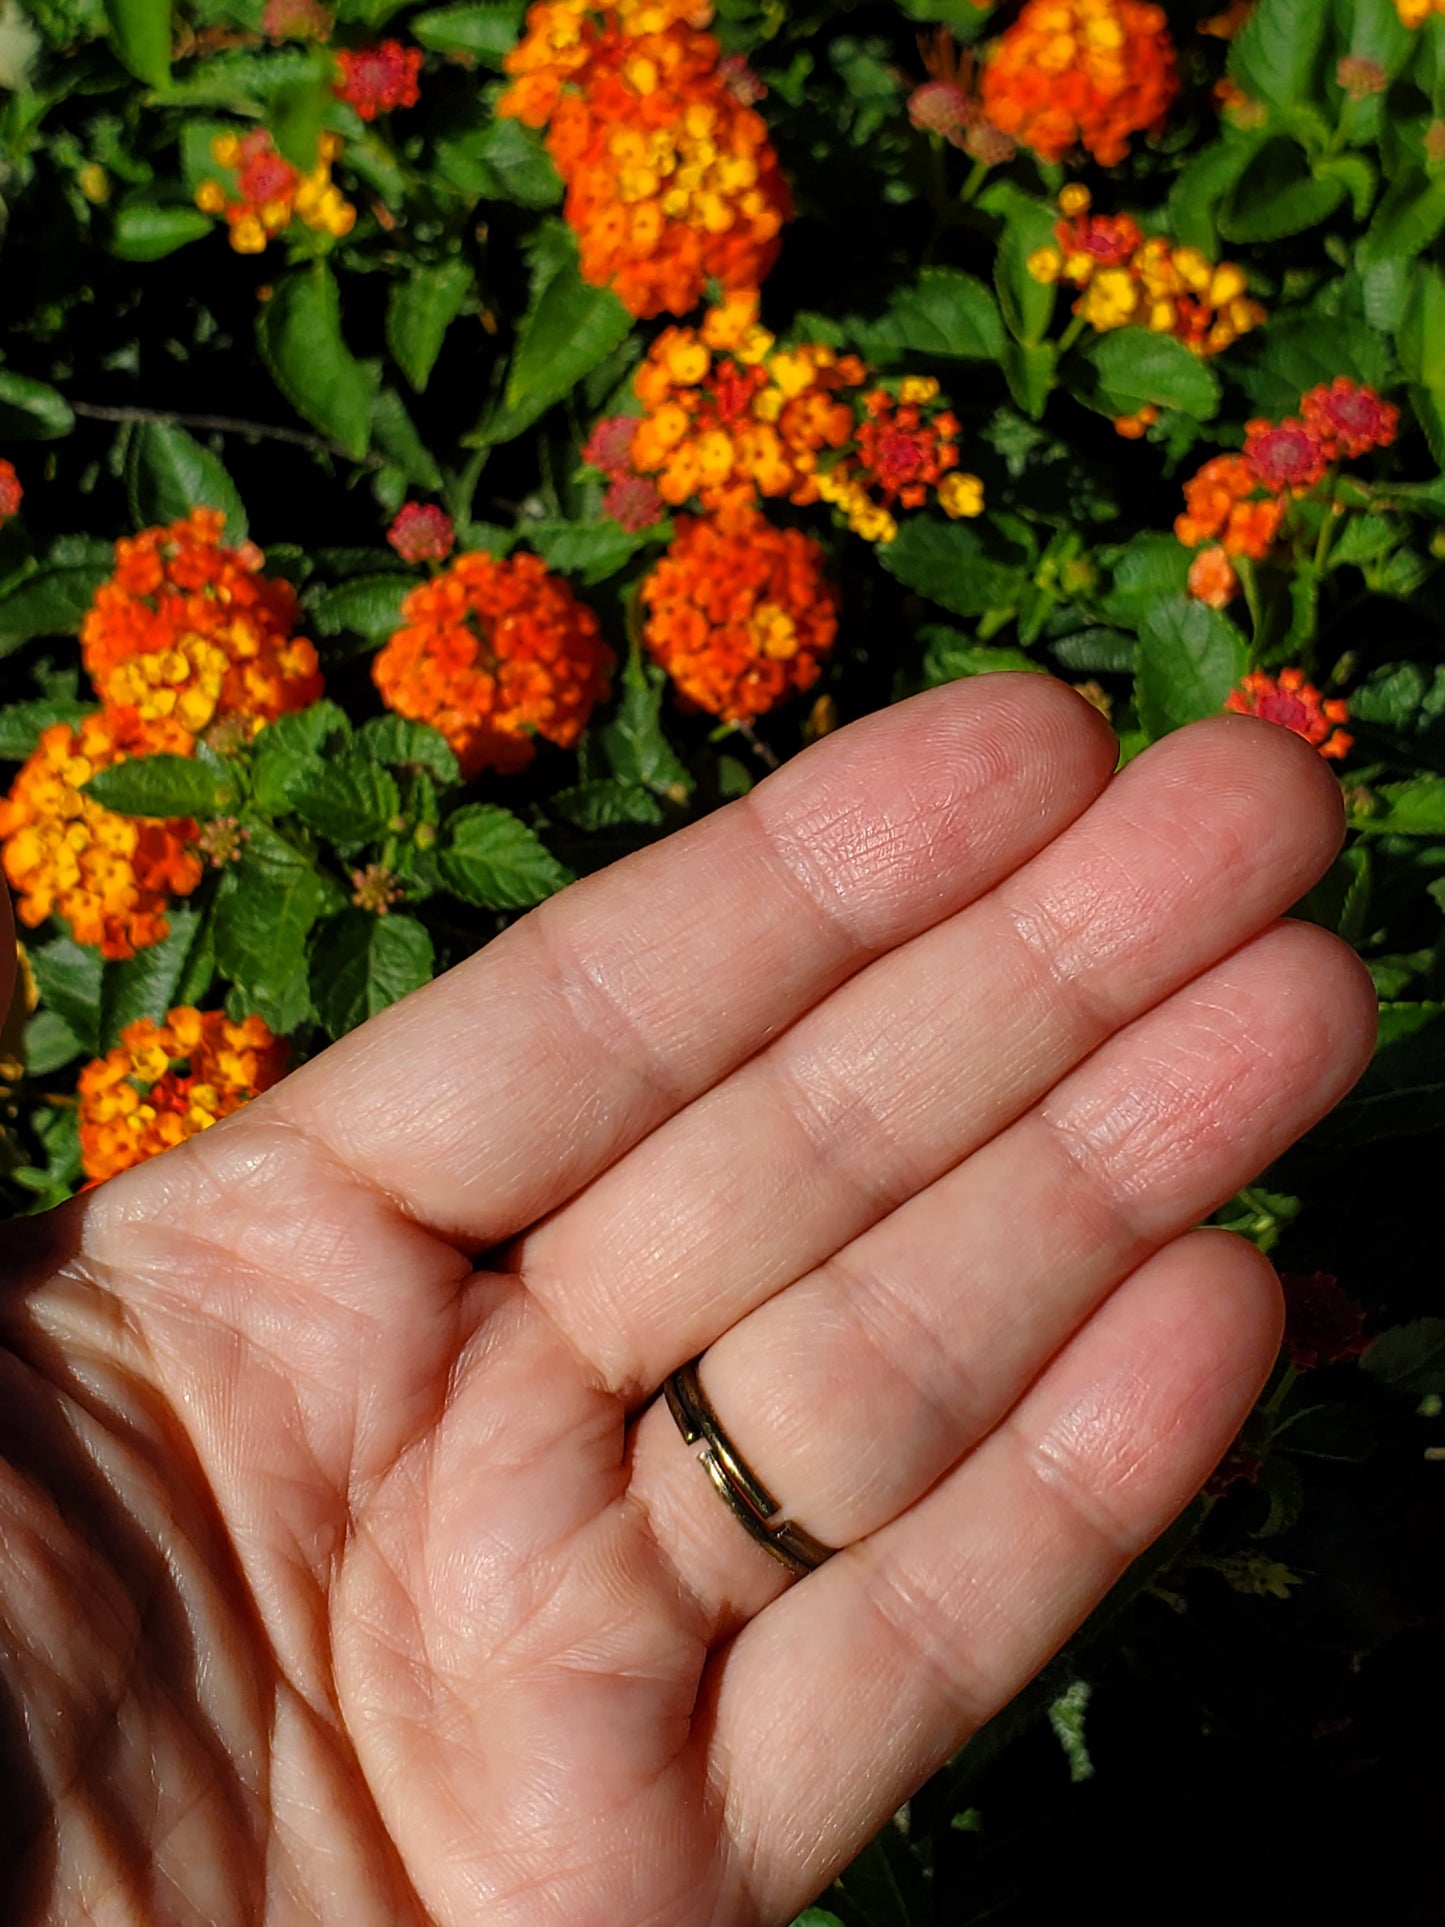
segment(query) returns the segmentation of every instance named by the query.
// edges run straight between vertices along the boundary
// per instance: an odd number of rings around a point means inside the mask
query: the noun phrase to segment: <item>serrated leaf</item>
[[[1361,1358],[1361,1369],[1380,1382],[1416,1398],[1445,1391],[1445,1317],[1427,1316],[1391,1327],[1378,1334]]]
[[[375,445],[400,472],[410,486],[429,491],[439,491],[443,486],[444,479],[435,459],[422,441],[399,395],[392,388],[383,388],[377,395],[373,408],[372,431]]]
[[[1047,673],[1045,666],[1018,648],[981,644],[968,635],[940,626],[929,626],[920,633],[927,646],[923,664],[924,680],[929,687],[982,674],[1009,671]]]
[[[13,705],[0,711],[0,761],[23,761],[34,751],[43,730],[58,722],[64,722],[73,727],[86,716],[95,712],[97,705],[66,698],[44,698]]]
[[[393,912],[381,917],[350,908],[324,926],[315,946],[311,967],[314,1000],[321,1022],[333,1038],[338,1038],[431,979],[435,960],[431,936],[416,919]]]
[[[226,516],[225,539],[234,545],[246,540],[247,516],[239,495],[220,458],[175,424],[148,422],[137,425],[130,439],[126,475],[131,513],[138,527],[167,523],[187,515],[198,506],[216,509]]]
[[[278,386],[294,408],[359,462],[367,451],[378,378],[376,365],[359,362],[351,354],[342,335],[340,298],[335,278],[324,262],[317,262],[284,275],[258,317],[258,340],[262,356]]]
[[[357,742],[373,760],[391,767],[426,771],[444,786],[460,782],[460,770],[456,755],[443,735],[432,726],[393,715],[367,721],[357,734]]]
[[[1318,0],[1261,0],[1231,45],[1228,75],[1251,98],[1269,106],[1286,107],[1317,100],[1322,92],[1324,43],[1329,24],[1329,8]]]
[[[382,838],[401,807],[395,779],[357,744],[339,756],[305,766],[289,783],[288,792],[294,813],[345,854]]]
[[[595,288],[584,282],[575,263],[569,261],[552,277],[537,304],[524,321],[515,348],[500,410],[488,422],[485,432],[489,442],[502,442],[514,439],[564,396],[622,342],[633,324],[630,313],[610,290]]]
[[[216,968],[242,993],[247,1004],[279,1035],[288,1034],[312,1015],[306,957],[306,940],[320,913],[336,898],[308,860],[268,830],[254,827],[239,863],[224,871],[215,904],[214,936]]]
[[[616,575],[639,551],[667,535],[662,525],[640,532],[630,532],[609,520],[592,525],[555,521],[527,523],[517,532],[556,572],[573,578],[586,587]]]
[[[1000,361],[1004,353],[1005,331],[997,300],[978,278],[952,269],[924,268],[915,284],[896,293],[883,315],[874,321],[852,323],[849,330],[859,352],[874,363],[912,353],[936,358]]]
[[[7,653],[21,644],[38,637],[76,635],[96,591],[111,571],[109,566],[87,565],[78,567],[44,567],[37,569],[0,600],[0,654]]]
[[[171,33],[171,8],[168,0],[103,0],[117,55],[128,70],[149,87],[159,90],[167,85],[170,75]]]
[[[1218,229],[1227,240],[1243,243],[1262,243],[1302,233],[1326,220],[1346,197],[1347,183],[1337,174],[1315,174],[1295,142],[1281,137],[1267,142],[1255,153],[1218,211]],[[1311,8],[1317,7],[1317,0],[1307,0]]]
[[[665,678],[660,670],[651,672],[635,655],[629,658],[623,670],[621,699],[613,717],[600,732],[600,741],[614,777],[625,784],[640,785],[664,795],[677,789],[689,794],[694,786],[688,770],[674,752],[661,726],[661,707]]]
[[[1369,815],[1356,817],[1353,826],[1365,832],[1401,835],[1445,836],[1445,775],[1423,774],[1405,782],[1381,785],[1372,791],[1374,806]]]
[[[1135,414],[1147,406],[1176,409],[1198,420],[1208,420],[1218,411],[1221,395],[1220,379],[1206,363],[1173,337],[1135,328],[1125,328],[1094,335],[1080,344],[1077,357],[1090,369],[1096,386],[1084,396],[1090,405],[1113,418]]]
[[[109,238],[110,251],[122,259],[138,262],[156,261],[211,233],[214,224],[211,218],[194,206],[175,203],[160,203],[147,196],[127,197],[116,211]]]
[[[65,1020],[54,1010],[41,1008],[34,1012],[25,1024],[21,1053],[27,1077],[43,1077],[73,1062],[76,1058],[90,1054],[82,1040]]]
[[[102,1050],[112,1048],[125,1026],[145,1017],[157,1022],[179,1001],[178,993],[187,973],[188,960],[201,934],[204,919],[200,913],[189,907],[172,906],[167,914],[170,933],[158,943],[141,948],[131,959],[109,965],[104,973],[100,1025]]]
[[[524,12],[523,0],[494,0],[494,4],[459,4],[436,8],[415,16],[410,23],[410,34],[425,48],[442,54],[462,57],[499,69],[505,56],[520,39]]]
[[[555,205],[562,197],[562,183],[541,139],[515,119],[493,117],[477,125],[464,125],[442,135],[435,145],[435,167],[441,178],[465,194],[486,200],[509,201],[526,208],[541,209]]]
[[[352,632],[370,642],[384,642],[402,625],[401,604],[416,582],[411,576],[387,575],[355,578],[319,595],[308,606],[308,621],[319,635],[329,637]]]
[[[64,397],[49,385],[0,366],[0,441],[30,439],[42,440],[59,438],[69,433],[74,426],[74,415]]]
[[[233,798],[216,771],[197,759],[172,755],[135,757],[97,772],[84,789],[101,806],[126,816],[173,819],[203,819],[220,814]]]
[[[1004,321],[1010,331],[1022,344],[1039,344],[1053,316],[1057,297],[1057,287],[1039,282],[1029,273],[1028,260],[1041,249],[1055,244],[1056,211],[1047,203],[1027,194],[1013,182],[999,179],[978,196],[978,207],[1005,222],[995,260],[995,285]]]
[[[27,957],[35,979],[40,1007],[52,1010],[70,1027],[90,1056],[98,1053],[100,1040],[100,1012],[104,966],[99,951],[62,936],[43,946],[27,948]]]
[[[1363,1143],[1426,1132],[1438,1127],[1445,1096],[1445,1004],[1437,1002],[1382,1003],[1377,1046],[1371,1064],[1349,1095],[1311,1134],[1311,1142],[1355,1148]]]
[[[1052,655],[1060,666],[1071,671],[1090,673],[1132,673],[1135,667],[1137,648],[1136,638],[1115,629],[1100,626],[1080,630],[1052,641],[1049,645]]]
[[[1356,253],[1360,268],[1369,269],[1391,261],[1411,258],[1425,251],[1445,228],[1445,184],[1430,179],[1421,168],[1412,168],[1402,173],[1390,185]]]
[[[1153,740],[1193,720],[1220,713],[1228,694],[1249,669],[1249,650],[1244,636],[1226,616],[1197,600],[1175,599],[1152,606],[1140,624],[1136,680],[1136,703],[1141,723]]]
[[[470,265],[458,258],[435,266],[415,268],[393,284],[388,300],[386,335],[389,350],[415,393],[424,392],[447,332],[465,304],[474,284]]]
[[[595,779],[553,794],[549,803],[549,811],[580,830],[594,832],[623,825],[660,826],[665,818],[662,808],[653,792],[638,785],[603,779]]]
[[[893,577],[957,616],[977,617],[991,610],[1015,608],[1027,584],[1024,570],[998,553],[971,522],[951,522],[920,515],[906,519],[893,541],[878,546],[878,560]]]
[[[510,812],[492,804],[467,805],[446,820],[437,849],[437,870],[445,886],[458,898],[491,910],[523,909],[539,903],[574,879],[532,831]]]
[[[291,807],[291,787],[305,772],[318,765],[325,753],[350,739],[350,723],[338,706],[323,700],[276,719],[261,731],[254,744],[252,772],[252,793],[255,806],[264,813],[279,814]]]

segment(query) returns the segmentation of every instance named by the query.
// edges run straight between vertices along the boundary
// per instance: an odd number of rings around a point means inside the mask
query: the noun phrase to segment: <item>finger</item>
[[[519,923],[474,958],[356,1032],[266,1096],[267,1114],[301,1127],[353,1172],[390,1193],[416,1218],[473,1250],[501,1242],[554,1206],[872,958],[954,912],[1026,860],[1086,807],[1110,777],[1116,746],[1101,718],[1062,685],[1033,675],[976,678],[873,716],[804,753],[742,802],[572,888]]]
[[[1279,728],[1230,717],[1177,734],[1137,761],[1055,842],[986,897],[866,969],[739,1071],[664,1126],[527,1239],[515,1258],[531,1290],[629,1404],[646,1397],[666,1373],[986,1141],[1113,1032],[1264,927],[1293,903],[1332,860],[1344,828],[1338,785],[1316,753]]]
[[[1373,987],[1351,950],[1315,927],[1285,924],[1236,954],[1115,1038],[1009,1129],[822,1266],[732,1328],[704,1356],[700,1378],[725,1432],[790,1519],[830,1547],[851,1545],[902,1513],[999,1423],[1043,1365],[1091,1315],[1119,1280],[1245,1184],[1341,1097],[1368,1062],[1374,1015]],[[783,1588],[785,1571],[739,1527],[684,1447],[665,1405],[652,1404],[635,1426],[630,1489],[715,1639],[725,1637]]]
[[[810,1576],[751,1623],[718,1658],[698,1710],[711,1728],[715,1783],[723,1787],[736,1911],[750,1918],[788,1920],[964,1740],[1020,1689],[1199,1488],[1249,1411],[1277,1350],[1281,1321],[1279,1291],[1268,1263],[1242,1241],[1214,1232],[1193,1234],[1151,1260],[1123,1286],[1051,1366],[1008,1420],[970,1460],[894,1524]]]

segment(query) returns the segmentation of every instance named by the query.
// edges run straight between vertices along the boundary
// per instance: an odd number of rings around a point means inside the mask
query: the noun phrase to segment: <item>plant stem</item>
[[[968,205],[973,201],[990,170],[991,164],[982,160],[976,160],[959,193],[959,200],[962,205]]]
[[[1246,556],[1240,556],[1235,559],[1236,570],[1243,588],[1251,619],[1253,634],[1252,639],[1257,649],[1261,641],[1263,632],[1263,610],[1260,598],[1257,577],[1252,559]]]
[[[1061,358],[1075,345],[1087,324],[1085,316],[1077,313],[1072,318],[1058,342],[1058,354]]]
[[[343,445],[309,432],[237,418],[147,409],[138,407],[92,404],[67,398],[71,411],[80,417],[118,423],[171,425],[224,434],[236,434],[259,440],[279,441],[303,447],[315,453],[327,453],[349,461],[357,461]],[[368,469],[387,466],[384,456],[368,452],[357,464]]]

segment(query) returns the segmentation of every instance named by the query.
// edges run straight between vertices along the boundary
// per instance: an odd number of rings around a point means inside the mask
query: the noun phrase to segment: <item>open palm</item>
[[[1044,677],[997,676],[933,693],[840,733],[716,816],[572,890],[213,1130],[45,1218],[13,1227],[0,1402],[0,1757],[9,1776],[5,1918],[171,1922],[716,1923],[788,1921],[966,1735],[1021,1686],[1208,1475],[1268,1372],[1279,1330],[1273,1274],[1247,1245],[1192,1227],[1340,1097],[1368,1055],[1372,999],[1354,957],[1320,930],[1275,921],[1327,865],[1340,835],[1338,788],[1314,752],[1272,726],[1228,718],[1179,733],[1111,780],[1115,747],[1095,713]],[[840,1555],[798,1581],[740,1530],[656,1396],[667,1374],[702,1352],[701,1379],[724,1427],[791,1516]]]

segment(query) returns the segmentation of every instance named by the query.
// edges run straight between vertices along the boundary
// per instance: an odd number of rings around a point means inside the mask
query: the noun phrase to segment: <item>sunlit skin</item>
[[[1341,1097],[1369,1056],[1374,999],[1354,955],[1318,928],[1278,921],[1328,865],[1342,835],[1338,782],[1316,750],[1270,722],[1228,715],[1171,736],[1114,776],[1115,744],[1095,710],[1046,677],[994,675],[946,687],[830,735],[733,806],[561,894],[481,952],[209,1130],[42,1218],[12,1225],[0,1426],[0,1619],[6,1921],[651,1926],[788,1922],[943,1759],[1037,1669],[1223,1456],[1276,1356],[1281,1306],[1269,1264],[1230,1235],[1190,1230]],[[838,1557],[795,1582],[731,1519],[655,1396],[666,1373],[703,1351],[702,1385],[759,1476]]]

